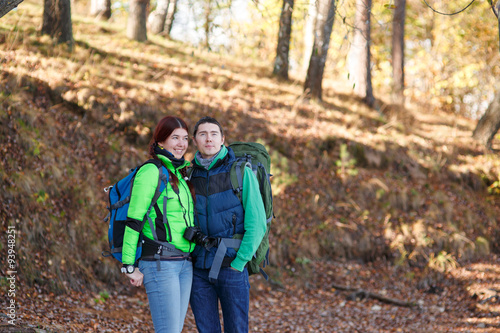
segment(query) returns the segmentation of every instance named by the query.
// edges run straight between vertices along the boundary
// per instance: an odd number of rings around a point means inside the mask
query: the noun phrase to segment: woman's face
[[[187,149],[188,145],[188,134],[186,130],[182,128],[176,128],[171,134],[165,141],[157,143],[157,144],[167,150],[174,155],[174,157],[179,159],[183,157]]]

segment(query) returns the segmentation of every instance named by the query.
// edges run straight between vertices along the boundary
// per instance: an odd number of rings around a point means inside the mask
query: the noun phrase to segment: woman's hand
[[[130,279],[130,283],[133,285],[137,287],[139,287],[142,285],[144,276],[136,266],[134,272],[130,274],[126,274]]]

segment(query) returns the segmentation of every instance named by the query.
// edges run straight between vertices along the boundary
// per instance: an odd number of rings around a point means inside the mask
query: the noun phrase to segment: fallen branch
[[[339,290],[347,291],[351,291],[356,292],[352,295],[352,299],[356,299],[357,297],[362,296],[366,298],[372,298],[380,301],[385,303],[394,304],[399,306],[408,307],[413,307],[416,303],[412,301],[404,301],[392,298],[387,297],[379,294],[364,290],[359,288],[339,285],[332,283],[332,287]]]
[[[478,304],[484,304],[491,301],[491,300],[495,300],[491,303],[499,303],[500,301],[500,297],[499,295],[495,295],[493,296],[492,296],[488,298],[478,302],[480,303]]]

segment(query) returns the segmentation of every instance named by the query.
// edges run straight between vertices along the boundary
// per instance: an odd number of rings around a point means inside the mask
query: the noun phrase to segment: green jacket
[[[157,214],[155,209],[151,209],[149,216],[155,223],[155,227],[160,241],[167,241],[172,244],[179,250],[185,252],[192,252],[196,244],[187,241],[183,236],[185,229],[194,225],[194,220],[193,216],[194,208],[193,200],[188,186],[179,170],[190,164],[187,160],[182,166],[175,168],[167,157],[159,155],[158,157],[162,160],[167,168],[176,175],[179,181],[178,185],[179,193],[175,193],[170,182],[160,196],[157,202],[158,207],[162,214],[166,214],[163,210],[163,201],[167,199],[167,223],[163,224],[163,219],[157,218]],[[133,184],[127,219],[127,224],[124,235],[124,242],[122,250],[122,260],[123,264],[133,264],[135,260],[135,255],[141,227],[143,219],[150,205],[158,183],[159,173],[159,169],[153,164],[147,164],[142,167],[138,171]],[[153,239],[152,231],[147,220],[142,229],[143,236]]]

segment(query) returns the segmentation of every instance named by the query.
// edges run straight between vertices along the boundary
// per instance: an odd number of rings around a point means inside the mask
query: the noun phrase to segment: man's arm
[[[266,231],[266,217],[264,205],[260,193],[259,184],[255,175],[249,167],[245,167],[244,169],[242,197],[242,202],[245,213],[244,218],[244,226],[245,232],[239,249],[236,257],[231,264],[231,267],[239,271],[243,271],[245,265],[251,260],[264,236]]]

